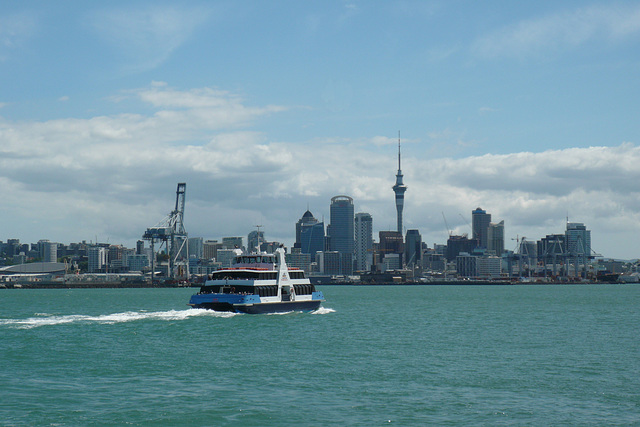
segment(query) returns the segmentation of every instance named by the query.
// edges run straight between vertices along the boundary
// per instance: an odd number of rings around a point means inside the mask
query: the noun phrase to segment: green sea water
[[[580,286],[423,286],[321,287],[327,300],[318,312],[269,315],[232,314],[190,309],[185,305],[195,289],[140,289],[0,290],[0,425],[184,425],[207,426],[230,425],[584,425],[640,425],[640,285],[584,285]]]

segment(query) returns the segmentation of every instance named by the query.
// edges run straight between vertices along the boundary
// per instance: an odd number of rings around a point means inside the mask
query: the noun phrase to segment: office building
[[[330,251],[353,254],[354,250],[354,210],[353,199],[348,196],[340,195],[332,198],[330,208],[330,224],[328,228],[328,232],[330,239]]]
[[[294,248],[299,248],[303,254],[311,254],[314,258],[317,251],[324,251],[325,247],[325,240],[324,223],[317,220],[309,210],[307,210],[296,224],[296,241],[294,244]]]
[[[486,211],[478,207],[476,210],[472,211],[472,238],[478,241],[478,246],[484,248],[488,248],[488,233],[489,225],[491,222],[491,214],[487,214]]]
[[[243,249],[243,238],[241,237],[223,237],[222,240],[222,247],[225,249]]]
[[[248,234],[248,240],[247,249],[249,253],[256,252],[260,252],[260,245],[265,242],[264,235],[264,231],[254,230]]]
[[[572,223],[568,222],[566,226],[565,239],[565,249],[569,254],[576,255],[591,255],[591,233],[583,223]]]
[[[401,269],[403,265],[404,245],[402,234],[396,231],[379,231],[379,250],[382,255],[382,263],[385,264],[385,258],[389,257],[394,259],[393,265],[398,265]]]
[[[203,256],[204,244],[202,237],[188,238],[188,253],[190,258],[193,257],[200,260]]]
[[[372,235],[373,231],[372,224],[372,216],[367,213],[357,213],[355,216],[355,226],[354,230],[355,234],[355,269],[358,271],[369,271],[373,261],[373,255],[372,251],[373,245],[373,239]]]
[[[405,242],[405,260],[407,267],[418,267],[422,265],[422,243],[421,236],[418,230],[412,229],[414,230],[407,230]]]
[[[490,223],[487,230],[487,250],[494,253],[497,256],[501,256],[504,251],[504,221],[500,221],[498,224]]]
[[[88,273],[94,273],[101,272],[105,268],[107,261],[107,248],[95,246],[88,249]]]

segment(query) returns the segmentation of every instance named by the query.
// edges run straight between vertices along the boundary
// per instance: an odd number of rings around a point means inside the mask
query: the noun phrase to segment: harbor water
[[[640,285],[592,285],[550,286],[320,286],[327,300],[318,312],[257,315],[222,313],[187,308],[186,304],[194,289],[146,289],[0,290],[0,424],[11,426],[36,425],[258,425],[640,425]]]

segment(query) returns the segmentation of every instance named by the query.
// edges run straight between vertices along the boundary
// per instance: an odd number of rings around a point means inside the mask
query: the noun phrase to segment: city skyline
[[[144,231],[171,212],[175,182],[188,182],[184,223],[190,236],[215,237],[245,235],[257,224],[263,225],[267,238],[293,246],[292,226],[308,205],[318,219],[328,219],[330,198],[340,193],[353,197],[356,211],[371,213],[375,232],[396,229],[397,215],[391,190],[396,172],[397,131],[402,130],[402,174],[409,185],[403,210],[403,229],[418,229],[427,245],[447,241],[442,212],[456,234],[472,232],[461,218],[480,205],[504,222],[505,249],[513,250],[517,236],[535,239],[564,230],[566,219],[588,225],[594,250],[608,257],[627,259],[640,258],[636,243],[640,237],[639,142],[640,124],[635,118],[639,96],[637,48],[640,43],[640,5],[633,2],[576,1],[517,4],[495,1],[461,6],[455,2],[353,2],[328,4],[189,2],[173,5],[144,1],[102,4],[72,1],[61,4],[30,0],[0,4],[0,72],[6,84],[0,90],[0,195],[2,199],[0,239],[119,242],[131,247]]]

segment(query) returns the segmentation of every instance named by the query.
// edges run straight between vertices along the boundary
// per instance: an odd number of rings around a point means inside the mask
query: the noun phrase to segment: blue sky
[[[372,213],[375,231],[393,228],[395,213],[392,188],[396,171],[397,132],[401,131],[406,192],[405,227],[419,229],[429,246],[447,240],[442,212],[457,233],[470,232],[464,220],[478,205],[505,222],[506,238],[538,238],[563,231],[566,216],[591,228],[594,250],[610,257],[637,258],[640,233],[638,106],[640,91],[640,2],[389,1],[313,2],[286,1],[144,2],[21,1],[0,3],[0,154],[1,240],[16,238],[29,242],[44,238],[56,241],[101,240],[130,245],[172,209],[176,182],[187,182],[186,226],[191,236],[218,238],[228,235],[246,235],[257,222],[265,226],[266,237],[293,244],[294,224],[308,206],[317,217],[328,216],[330,197],[343,193],[355,198],[356,210]]]

